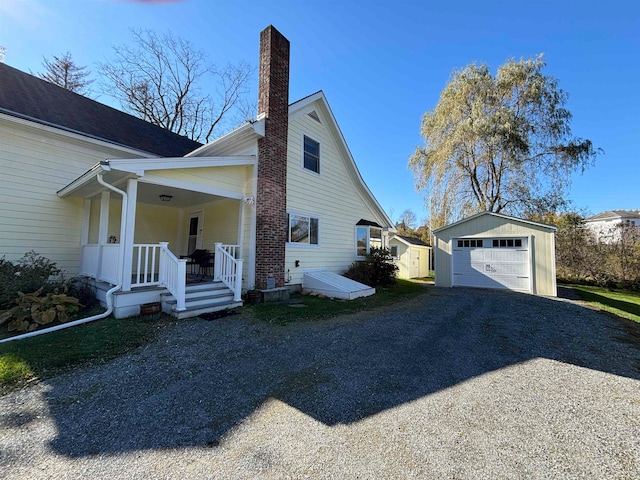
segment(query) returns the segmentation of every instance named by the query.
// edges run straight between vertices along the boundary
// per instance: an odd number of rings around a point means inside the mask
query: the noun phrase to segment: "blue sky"
[[[396,219],[404,209],[412,209],[420,220],[427,216],[421,196],[414,190],[412,173],[407,169],[408,156],[421,141],[419,130],[422,113],[434,107],[453,69],[461,68],[474,61],[487,63],[493,71],[508,58],[532,57],[544,51],[547,70],[571,96],[568,105],[574,116],[572,127],[574,135],[591,140],[606,152],[583,175],[575,174],[569,196],[577,208],[594,214],[607,209],[640,209],[640,20],[640,5],[634,1],[558,0],[476,1],[310,1],[196,0],[166,1],[82,0],[1,0],[0,5],[0,45],[7,49],[5,63],[25,71],[42,72],[42,58],[70,51],[76,63],[97,71],[96,63],[110,58],[112,46],[130,42],[130,28],[170,31],[202,48],[219,64],[243,60],[257,66],[259,32],[271,23],[291,41],[291,76],[290,97],[293,101],[323,89],[364,178],[382,206]],[[100,102],[111,103],[111,98],[94,94]]]

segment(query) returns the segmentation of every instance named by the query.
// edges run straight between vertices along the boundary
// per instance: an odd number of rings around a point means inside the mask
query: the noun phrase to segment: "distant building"
[[[626,223],[640,228],[640,210],[609,210],[587,218],[585,220],[586,226],[602,241],[609,243],[620,239],[621,229],[619,228],[620,224]]]

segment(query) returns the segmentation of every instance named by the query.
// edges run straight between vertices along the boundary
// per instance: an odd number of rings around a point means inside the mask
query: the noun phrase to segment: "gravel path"
[[[498,291],[428,288],[428,293],[403,305],[329,320],[280,326],[256,321],[248,316],[234,316],[211,322],[192,320],[164,330],[159,341],[109,363],[58,377],[0,398],[0,477],[5,479],[286,478],[640,478],[640,328],[569,302]]]

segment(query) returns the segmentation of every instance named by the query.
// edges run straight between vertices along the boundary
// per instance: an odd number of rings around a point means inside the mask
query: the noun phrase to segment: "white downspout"
[[[0,340],[0,343],[23,339],[39,335],[56,331],[108,317],[112,313],[113,309],[112,294],[122,287],[118,285],[109,290],[106,294],[107,310],[103,313],[62,324],[41,330],[31,332]]]
[[[44,329],[19,335],[12,337],[0,340],[0,343],[23,339],[63,329],[86,323],[108,317],[113,311],[113,304],[112,297],[113,293],[121,288],[121,285],[116,285],[106,292],[106,298],[107,310],[103,313]],[[122,241],[122,234],[126,225],[125,215],[128,198],[126,192],[120,190],[104,181],[101,173],[96,176],[98,183],[115,192],[123,196],[123,200],[121,222],[121,237],[120,258],[121,260],[120,271],[121,276],[124,269],[124,244]],[[104,164],[102,168],[108,168]]]
[[[128,204],[128,198],[127,193],[105,182],[101,173],[96,177],[99,184],[122,196],[121,222],[120,233],[120,266],[119,271],[120,277],[122,277],[124,270],[124,246],[125,248],[124,239],[124,235],[126,227],[126,215]],[[103,164],[103,169],[108,167]],[[122,278],[119,279],[122,285]]]

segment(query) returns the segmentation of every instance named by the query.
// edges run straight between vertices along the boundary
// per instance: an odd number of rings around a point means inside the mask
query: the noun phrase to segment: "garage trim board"
[[[532,236],[514,236],[466,237],[451,237],[452,252],[451,259],[452,285],[457,286],[508,289],[533,293]]]

